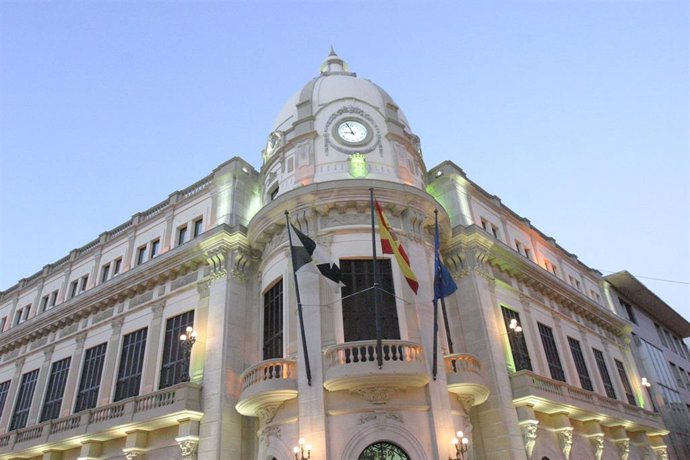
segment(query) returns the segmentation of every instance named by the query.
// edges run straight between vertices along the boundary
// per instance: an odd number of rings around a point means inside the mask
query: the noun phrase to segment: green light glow
[[[368,174],[368,167],[366,163],[366,159],[365,155],[358,153],[354,153],[349,158],[349,172],[352,177],[357,178],[366,177]]]

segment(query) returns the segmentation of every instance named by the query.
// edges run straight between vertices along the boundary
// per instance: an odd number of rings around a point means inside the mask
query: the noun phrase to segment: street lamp
[[[517,320],[517,319],[514,318],[510,320],[509,325],[509,329],[514,332],[517,333],[518,333],[522,332],[522,328],[519,324]]]
[[[186,333],[181,334],[179,338],[184,355],[184,363],[183,372],[181,376],[181,382],[189,382],[190,380],[189,370],[191,353],[192,348],[196,341],[197,335],[197,331],[194,330],[192,326],[187,326],[185,331]]]
[[[646,387],[647,388],[651,387],[651,384],[646,377],[642,377],[641,382],[642,386]]]
[[[301,437],[298,442],[300,446],[294,446],[293,451],[295,460],[311,460],[311,452],[312,448],[311,444],[305,444],[305,440]],[[306,455],[304,454],[306,449]]]
[[[452,442],[455,447],[456,451],[455,457],[449,457],[449,460],[465,460],[465,455],[468,450],[469,439],[466,437],[464,437],[464,433],[462,431],[458,431],[456,434],[457,437],[454,437]]]

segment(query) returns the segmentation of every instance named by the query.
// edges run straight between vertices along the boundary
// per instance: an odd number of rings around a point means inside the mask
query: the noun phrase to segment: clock
[[[347,119],[340,122],[336,127],[335,131],[339,140],[347,144],[362,144],[368,140],[370,132],[366,125],[364,123],[354,119]]]

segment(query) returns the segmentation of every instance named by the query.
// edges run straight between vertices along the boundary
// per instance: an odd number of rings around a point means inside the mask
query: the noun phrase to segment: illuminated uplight
[[[349,156],[349,172],[352,177],[357,178],[366,177],[368,174],[368,166],[366,163],[366,156],[360,153],[356,153]]]
[[[641,380],[642,387],[643,386],[648,388],[651,387],[651,384],[646,377],[643,377]]]

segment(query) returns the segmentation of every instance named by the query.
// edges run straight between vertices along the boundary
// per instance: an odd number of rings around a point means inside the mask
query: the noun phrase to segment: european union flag
[[[440,257],[440,247],[439,236],[438,221],[436,218],[435,233],[435,265],[434,288],[434,303],[439,299],[449,296],[457,290],[457,286],[450,273],[446,267],[443,264]]]

